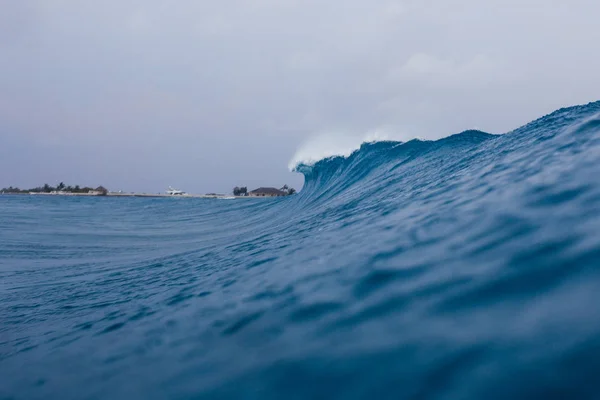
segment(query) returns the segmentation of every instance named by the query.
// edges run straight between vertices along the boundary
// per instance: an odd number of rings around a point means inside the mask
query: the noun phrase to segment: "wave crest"
[[[307,166],[313,165],[322,160],[334,157],[348,157],[354,152],[360,149],[364,144],[380,142],[393,141],[400,142],[405,139],[392,140],[399,135],[393,134],[381,129],[368,132],[367,134],[360,136],[338,132],[330,132],[318,134],[307,140],[296,152],[290,161],[288,167],[290,171],[298,171],[298,167],[302,165]]]

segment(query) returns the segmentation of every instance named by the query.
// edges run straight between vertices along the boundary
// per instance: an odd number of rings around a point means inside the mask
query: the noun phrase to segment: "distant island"
[[[174,189],[170,187],[164,194],[142,193],[125,193],[122,191],[112,192],[102,186],[94,188],[87,186],[82,187],[78,185],[73,186],[65,184],[62,182],[56,186],[52,186],[48,184],[38,187],[30,189],[21,189],[17,187],[10,187],[1,189],[0,194],[45,195],[98,196],[123,197],[187,197],[210,198],[230,198],[246,197],[250,198],[257,197],[280,197],[293,195],[297,192],[295,189],[285,185],[279,189],[272,187],[261,187],[252,191],[248,191],[247,187],[235,187],[232,192],[234,197],[230,195],[221,195],[214,193],[203,195],[197,195],[189,194],[183,191]]]
[[[69,194],[92,195],[108,195],[108,190],[102,186],[95,188],[77,185],[76,186],[66,185],[62,182],[55,187],[45,184],[43,186],[30,189],[26,189],[22,190],[17,187],[10,187],[1,189],[0,193],[7,194]]]

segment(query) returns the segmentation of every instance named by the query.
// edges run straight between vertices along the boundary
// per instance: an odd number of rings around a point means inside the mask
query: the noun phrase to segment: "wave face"
[[[349,156],[330,158],[296,168],[305,175],[305,188],[295,196],[269,200],[61,198],[0,196],[0,398],[145,398],[234,398],[257,399],[306,398],[409,398],[438,399],[493,398],[595,398],[600,388],[596,378],[600,363],[600,102],[561,110],[500,137],[472,130],[437,141],[383,142],[365,144]]]

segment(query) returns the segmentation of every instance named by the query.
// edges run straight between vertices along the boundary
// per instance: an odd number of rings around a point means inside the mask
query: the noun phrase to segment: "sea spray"
[[[363,143],[372,143],[382,141],[403,141],[410,136],[405,135],[386,127],[368,131],[363,134],[357,134],[348,132],[336,131],[321,132],[313,135],[302,144],[291,159],[287,167],[292,171],[299,165],[311,165],[323,159],[338,156],[343,157],[347,157],[355,151],[359,149]]]

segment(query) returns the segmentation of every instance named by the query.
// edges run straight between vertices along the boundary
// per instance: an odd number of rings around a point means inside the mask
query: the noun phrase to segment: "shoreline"
[[[76,193],[37,193],[0,193],[0,196],[47,196],[70,197],[102,197],[125,198],[137,197],[144,198],[196,198],[219,199],[237,199],[262,198],[257,196],[242,196],[220,195],[193,194],[177,195],[162,194],[142,193],[108,193],[104,195],[102,194]]]

